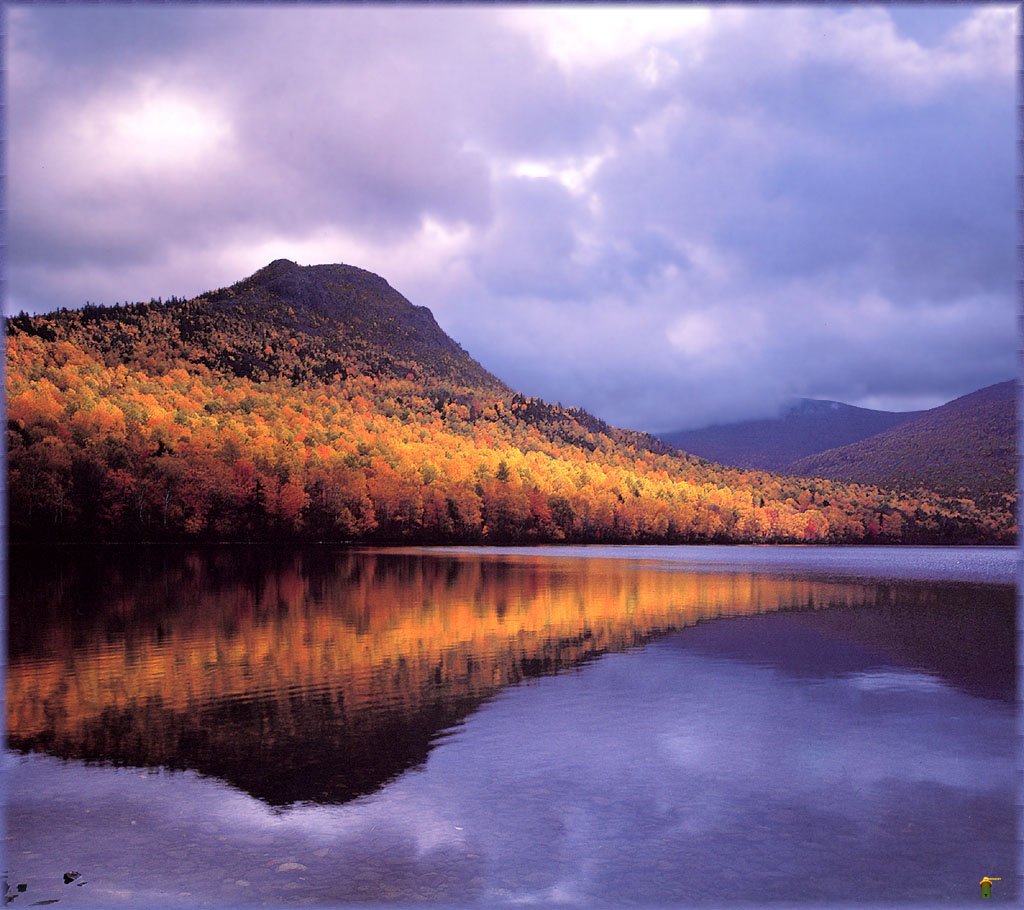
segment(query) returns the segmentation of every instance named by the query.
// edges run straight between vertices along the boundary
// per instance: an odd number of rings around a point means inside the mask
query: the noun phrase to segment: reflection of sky
[[[59,896],[63,906],[95,901],[136,906],[143,902],[243,906],[247,901],[384,902],[621,904],[633,900],[656,905],[769,900],[974,902],[981,875],[1002,875],[997,901],[1011,898],[1015,873],[1014,726],[1012,706],[971,697],[925,674],[870,664],[800,680],[774,666],[722,658],[706,645],[689,647],[685,632],[638,650],[610,656],[572,673],[507,690],[440,741],[422,768],[404,775],[374,795],[340,807],[306,806],[278,814],[225,786],[193,776],[116,771],[36,757],[14,761],[9,790],[12,877],[29,883],[28,901]],[[78,888],[59,884],[59,871],[79,869],[89,884]]]

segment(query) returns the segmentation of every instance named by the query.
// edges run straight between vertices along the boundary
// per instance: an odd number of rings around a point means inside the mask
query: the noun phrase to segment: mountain
[[[699,429],[661,434],[660,438],[679,449],[725,465],[774,471],[787,471],[792,463],[803,457],[858,441],[889,429],[917,416],[920,412],[901,413],[871,410],[828,400],[801,399],[778,417],[716,425]]]
[[[611,427],[586,412],[517,394],[475,361],[441,330],[428,310],[411,304],[380,277],[347,265],[305,266],[278,259],[240,283],[195,297],[18,316],[7,321],[7,427],[9,530],[11,540],[302,540],[436,543],[798,541],[984,542],[1013,539],[1013,514],[1001,506],[987,510],[947,497],[730,469],[678,451],[648,434]]]
[[[287,364],[295,378],[307,378],[310,372],[323,378],[334,364],[342,377],[351,369],[401,376],[411,370],[438,379],[495,390],[506,390],[506,386],[476,362],[438,326],[429,308],[413,305],[379,276],[352,266],[337,264],[302,267],[280,258],[236,285],[200,297],[212,304],[209,311],[224,320],[247,323],[255,319],[262,326],[265,338],[272,333],[300,333],[308,340],[305,347],[294,349],[294,362]],[[285,352],[253,350],[250,334],[248,350],[233,350],[219,363],[240,375],[281,368]],[[205,340],[209,324],[201,321],[190,328]],[[246,338],[247,332],[227,336],[235,340]],[[238,373],[239,360],[248,368]],[[311,372],[310,362],[322,364]]]
[[[1016,496],[1017,446],[1017,382],[1007,381],[992,385],[915,416],[892,429],[848,445],[831,449],[796,461],[787,468],[791,473],[872,484],[899,489],[926,488],[950,495],[965,496],[988,503]]]
[[[303,267],[280,258],[233,286],[206,293],[190,301],[155,301],[123,307],[84,306],[75,334],[87,345],[102,349],[106,362],[175,356],[242,378],[260,381],[283,377],[296,382],[344,380],[348,375],[367,374],[395,377],[408,376],[507,392],[507,388],[444,333],[426,307],[414,306],[378,275],[352,266],[338,264]],[[11,321],[16,326],[30,326],[33,321],[22,315]],[[142,330],[140,320],[159,332]]]

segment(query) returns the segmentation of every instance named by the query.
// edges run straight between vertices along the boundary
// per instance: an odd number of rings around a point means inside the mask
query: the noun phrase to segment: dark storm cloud
[[[503,295],[531,295],[557,301],[585,294],[585,270],[574,267],[573,258],[577,251],[577,224],[580,218],[579,205],[570,192],[558,182],[550,179],[511,178],[500,181],[496,188],[496,209],[499,214],[484,238],[474,262],[474,270],[479,279],[496,293]]]
[[[1012,196],[1013,117],[1011,97],[993,99],[980,92],[961,93],[915,108],[890,106],[841,118],[833,114],[827,124],[815,127],[837,145],[836,153],[827,157],[796,150],[772,163],[762,175],[759,194],[773,205],[769,209],[731,213],[718,232],[722,242],[740,250],[746,260],[768,275],[805,275],[870,261],[874,283],[897,299],[922,295],[948,297],[1005,289],[1013,275],[1012,214],[1005,201]]]
[[[885,11],[892,20],[900,33],[911,38],[922,47],[936,47],[963,18],[963,11],[957,3],[933,4],[894,4],[885,7]]]
[[[345,261],[379,272],[415,303],[430,306],[444,328],[489,368],[523,391],[587,408],[615,423],[661,430],[770,412],[794,394],[889,406],[935,404],[1013,373],[1013,14],[1006,8],[613,8],[155,7],[10,7],[8,310],[196,293],[240,279],[279,255],[305,262]]]
[[[24,13],[12,9],[11,37],[16,46],[30,52],[41,73],[66,97],[71,94],[86,95],[95,89],[97,82],[130,78],[142,68],[148,68],[156,61],[173,61],[184,51],[193,56],[210,52],[222,42],[219,36],[232,25],[217,11],[182,10],[179,15],[169,16],[160,7],[139,5],[127,16],[124,9],[112,5],[39,5]]]

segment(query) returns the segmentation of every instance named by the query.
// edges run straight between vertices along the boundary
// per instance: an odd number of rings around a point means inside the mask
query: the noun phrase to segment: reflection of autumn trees
[[[356,553],[341,556],[334,569],[322,575],[306,575],[301,558],[264,577],[258,586],[240,584],[207,591],[199,588],[207,570],[194,558],[176,599],[179,582],[162,580],[159,591],[119,590],[116,576],[96,626],[103,628],[111,615],[122,618],[133,631],[80,649],[75,632],[60,620],[61,604],[32,633],[46,655],[13,655],[8,680],[10,733],[17,737],[36,733],[58,718],[69,730],[104,711],[151,699],[176,710],[262,690],[277,692],[328,686],[344,692],[348,706],[370,705],[383,697],[401,703],[440,682],[449,690],[472,693],[518,680],[524,666],[569,667],[587,655],[626,648],[662,630],[679,628],[719,616],[811,605],[859,602],[866,596],[862,588],[802,580],[734,574],[693,574],[655,569],[615,560],[420,558]],[[156,608],[162,595],[175,599],[169,612]]]
[[[247,548],[185,553],[149,549],[143,552],[49,553],[12,564],[7,711],[10,746],[88,760],[195,770],[220,777],[275,805],[302,800],[337,802],[374,790],[390,777],[423,761],[440,732],[455,725],[501,689],[524,679],[571,669],[598,655],[639,645],[660,634],[715,618],[796,609],[796,623],[815,611],[814,628],[833,629],[841,642],[859,641],[892,664],[927,668],[978,694],[1013,699],[1013,594],[1011,586],[843,583],[736,573],[693,573],[625,560],[319,549],[287,553]],[[986,640],[990,661],[978,663],[973,647],[949,648],[950,628],[962,642]]]
[[[582,412],[514,395],[474,365],[460,373],[450,351],[431,363],[390,360],[378,343],[339,340],[288,307],[263,325],[230,309],[192,301],[17,317],[8,324],[8,448],[11,533],[21,539],[282,539],[469,542],[556,541],[632,542],[769,541],[890,541],[1011,540],[1014,522],[1009,511],[983,511],[967,500],[885,492],[872,487],[727,469],[667,450],[647,436],[611,428]]]
[[[49,574],[20,569],[12,581],[11,658],[7,676],[7,724],[11,746],[88,759],[195,769],[227,778],[272,802],[349,799],[423,759],[433,738],[501,688],[525,678],[571,668],[596,655],[637,645],[660,633],[715,617],[775,610],[870,603],[877,596],[872,587],[738,574],[691,574],[617,560],[333,553],[280,556],[234,554],[144,557],[142,567],[102,555],[98,565],[51,562]]]

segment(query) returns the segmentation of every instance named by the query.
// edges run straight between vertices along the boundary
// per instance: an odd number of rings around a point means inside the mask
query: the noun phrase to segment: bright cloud
[[[229,139],[229,129],[225,118],[207,107],[202,100],[163,92],[158,87],[148,87],[141,92],[139,97],[128,102],[120,113],[108,114],[108,120],[89,125],[95,145],[102,140],[106,147],[96,148],[97,158],[106,162],[152,169],[195,165],[215,153],[221,153]]]
[[[701,38],[712,25],[712,9],[693,6],[660,6],[640,10],[626,6],[558,6],[512,9],[503,14],[505,22],[531,35],[548,54],[567,70],[597,68],[624,61],[632,66],[636,74],[650,78],[653,66],[655,75],[660,61],[663,66],[671,58],[659,56],[658,47],[664,44],[685,44],[695,52],[699,52]],[[734,18],[734,12],[724,14]]]

